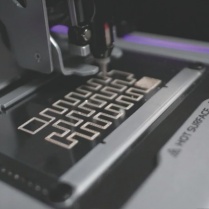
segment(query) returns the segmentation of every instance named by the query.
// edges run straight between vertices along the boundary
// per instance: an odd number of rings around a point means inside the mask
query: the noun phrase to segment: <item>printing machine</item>
[[[174,2],[162,0],[152,1],[94,0],[0,0],[0,209],[65,209],[209,209],[208,145],[209,125],[209,77],[208,72],[209,58],[208,1]]]

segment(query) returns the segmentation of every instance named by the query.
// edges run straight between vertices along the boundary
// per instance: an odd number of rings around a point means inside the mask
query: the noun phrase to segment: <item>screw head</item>
[[[35,53],[34,58],[35,56],[35,60],[38,62],[36,63],[39,63],[41,62],[41,55],[39,53]]]
[[[82,35],[82,36],[85,41],[89,41],[91,39],[91,35],[92,35],[90,30],[89,29],[85,29]]]

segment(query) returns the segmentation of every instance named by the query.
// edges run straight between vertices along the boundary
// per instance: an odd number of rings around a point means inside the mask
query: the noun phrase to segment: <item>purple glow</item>
[[[185,43],[181,43],[173,41],[164,40],[157,38],[149,38],[144,36],[132,35],[127,35],[123,37],[124,40],[128,42],[144,45],[160,47],[162,48],[175,49],[184,51],[188,51],[192,52],[209,54],[209,47],[199,46],[191,44]]]
[[[64,25],[57,25],[53,26],[50,30],[51,30],[51,32],[62,34],[64,35],[68,34],[68,27]]]

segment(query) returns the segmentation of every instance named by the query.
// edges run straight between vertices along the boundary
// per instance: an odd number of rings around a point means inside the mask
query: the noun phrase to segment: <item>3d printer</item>
[[[149,19],[138,21],[139,25],[133,19],[139,16],[146,17],[152,10],[141,11],[142,15],[131,12],[137,5],[150,7],[147,3],[131,1],[129,11],[127,1],[77,0],[0,0],[0,32],[1,36],[0,49],[1,54],[0,63],[0,176],[1,183],[0,192],[0,208],[7,208],[93,208],[141,208],[145,209],[156,208],[162,209],[173,208],[183,209],[207,207],[208,185],[206,162],[208,158],[207,149],[207,128],[209,111],[208,102],[208,75],[207,71],[209,46],[206,42],[206,38],[196,41],[184,38],[195,38],[190,34],[186,34],[183,39],[137,32],[129,32],[135,29],[142,28],[147,31]],[[181,191],[185,193],[184,198],[180,198]],[[193,192],[189,185],[196,188]],[[153,3],[153,8],[160,9]],[[195,196],[193,201],[188,200]]]

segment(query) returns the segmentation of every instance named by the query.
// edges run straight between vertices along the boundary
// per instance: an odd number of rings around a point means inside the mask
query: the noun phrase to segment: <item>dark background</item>
[[[209,0],[197,0],[193,1],[185,0],[118,0],[117,8],[119,12],[120,11],[118,16],[121,20],[125,19],[134,26],[136,30],[144,32],[154,33],[187,38],[200,40],[209,41]]]
[[[117,24],[124,26],[120,29],[123,34],[135,30],[145,32],[167,35],[181,37],[206,41],[209,41],[209,0],[110,0],[115,2],[116,10],[115,14]],[[2,33],[2,26],[0,20],[0,30]]]

